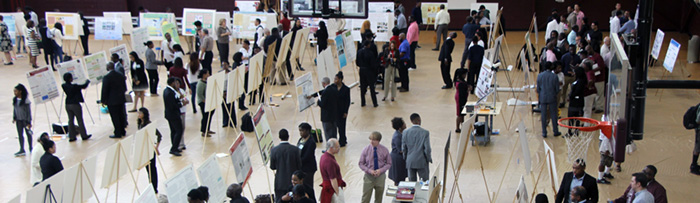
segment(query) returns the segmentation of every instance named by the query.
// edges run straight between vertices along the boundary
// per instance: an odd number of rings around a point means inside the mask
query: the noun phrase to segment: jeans
[[[153,95],[157,95],[158,82],[159,82],[158,70],[156,69],[147,69],[147,73],[148,75],[149,81],[148,81],[150,89],[150,93]]]
[[[200,132],[205,133],[207,133],[209,130],[209,126],[210,128],[209,122],[210,122],[215,110],[210,111],[212,112],[207,112],[204,110],[205,106],[205,104],[206,103],[203,102],[199,103],[200,109],[202,113],[202,117],[201,122]]]
[[[62,47],[58,45],[58,44],[54,42],[53,47],[53,54],[52,56],[54,61],[57,63],[60,61],[61,63],[64,62],[63,57],[64,53]]]
[[[26,126],[31,123],[28,121],[20,120],[16,120],[15,123],[18,135],[18,138],[20,146],[20,151],[24,152],[24,132],[26,132],[27,140],[30,151],[32,151],[32,135],[29,129],[26,128]]]
[[[547,134],[547,115],[551,119],[553,131],[555,135],[559,134],[558,125],[557,123],[558,117],[557,115],[558,111],[557,103],[555,102],[553,103],[540,103],[541,119],[542,132],[542,136],[546,136]]]
[[[68,125],[69,133],[68,131],[69,139],[72,140],[78,139],[76,137],[76,126],[74,125],[74,121],[77,117],[78,124],[79,126],[78,130],[80,134],[82,139],[87,139],[87,135],[85,126],[83,118],[82,107],[80,104],[66,104],[66,111],[69,119],[68,121]]]

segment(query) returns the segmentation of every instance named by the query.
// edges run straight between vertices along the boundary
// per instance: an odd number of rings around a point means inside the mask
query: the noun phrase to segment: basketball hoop
[[[568,129],[568,133],[564,137],[566,141],[568,155],[567,157],[569,162],[573,162],[575,160],[580,158],[585,160],[587,155],[588,147],[593,137],[594,132],[601,131],[606,137],[610,138],[612,134],[612,124],[608,121],[599,121],[594,119],[582,117],[568,117],[557,120],[560,126]]]

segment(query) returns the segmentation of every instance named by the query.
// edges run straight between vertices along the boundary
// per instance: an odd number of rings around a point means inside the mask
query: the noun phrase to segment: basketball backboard
[[[609,66],[609,73],[608,82],[606,88],[606,105],[605,114],[608,120],[612,122],[614,130],[617,126],[617,120],[622,119],[629,120],[628,115],[628,105],[630,90],[630,79],[629,75],[631,72],[631,67],[622,43],[619,37],[615,35],[611,35],[611,39],[610,50],[611,58]]]
[[[292,0],[293,3],[288,6],[292,7],[287,9],[291,11],[289,16],[296,17],[312,17],[335,18],[368,18],[368,0]],[[324,11],[324,3],[327,3],[328,9]]]

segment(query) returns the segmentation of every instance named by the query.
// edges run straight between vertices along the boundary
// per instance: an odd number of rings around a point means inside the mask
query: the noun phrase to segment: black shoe
[[[118,139],[122,138],[122,136],[112,135],[110,135],[109,138]]]
[[[453,87],[449,86],[445,85],[444,87],[443,85],[441,89],[450,89]]]
[[[562,103],[557,107],[559,108],[563,108],[566,106],[564,105],[566,104]]]
[[[179,151],[182,152],[182,150],[186,150],[187,149],[186,146],[182,146],[184,147],[179,147]]]
[[[399,92],[407,92],[410,90],[406,89],[399,89]]]
[[[92,134],[89,134],[85,137],[80,139],[84,140],[87,140],[92,137]]]
[[[457,133],[461,133],[461,129],[456,129],[455,132]]]
[[[563,135],[559,132],[557,133],[556,134],[555,132],[554,137],[557,137]]]
[[[4,65],[13,65],[13,62],[8,62],[10,63],[4,63]]]
[[[610,184],[612,183],[607,180],[603,179],[598,179],[596,182],[599,184]]]
[[[378,107],[378,104],[374,104],[373,107],[376,107],[374,108]]]
[[[77,138],[72,138],[74,139],[69,139],[69,142],[73,142],[77,140]]]
[[[439,49],[438,48],[434,48],[434,49],[431,50],[433,51],[439,51]]]
[[[595,110],[594,113],[602,113],[605,111],[601,110]]]
[[[547,138],[547,135],[542,135],[543,138]]]
[[[248,110],[248,108],[243,106],[238,108],[240,109],[239,110],[243,111]]]
[[[613,177],[610,173],[605,173],[603,177],[609,179],[614,179],[614,175]]]
[[[169,153],[174,156],[178,156],[178,157],[183,155],[179,152],[174,152],[172,151],[170,152]]]
[[[138,111],[135,109],[130,110],[128,112],[130,113],[134,113]]]

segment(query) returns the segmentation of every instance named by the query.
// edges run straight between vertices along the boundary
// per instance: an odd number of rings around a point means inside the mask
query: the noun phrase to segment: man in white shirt
[[[615,17],[611,17],[610,24],[610,34],[617,34],[619,31],[621,26],[620,19],[621,18],[623,17],[623,13],[621,11],[617,11],[616,15]]]
[[[654,203],[654,197],[646,188],[649,181],[649,179],[644,173],[640,172],[633,174],[631,180],[630,185],[631,189],[635,191],[634,198],[631,203]]]
[[[164,33],[165,40],[161,41],[161,54],[163,62],[167,69],[168,70],[173,66],[174,56],[174,52],[172,48],[174,44],[169,33]]]
[[[447,37],[448,24],[450,23],[450,16],[446,9],[445,11],[445,6],[446,5],[442,4],[440,6],[440,10],[437,14],[435,20],[434,28],[436,31],[437,36],[436,41],[436,47],[431,50],[435,51],[439,51],[441,40],[445,41]]]
[[[258,17],[254,22],[256,27],[254,37],[254,47],[258,47],[258,46],[257,42],[264,38],[265,34],[265,30],[263,26],[261,25],[261,21]]]
[[[405,33],[407,30],[408,25],[406,19],[406,18],[403,13],[399,10],[398,9],[395,11],[396,23],[396,27],[402,32],[400,33]]]
[[[559,18],[557,14],[553,14],[552,19],[551,21],[547,23],[545,35],[545,41],[548,42],[548,41],[551,37],[551,33],[552,31],[556,31],[559,32]]]

